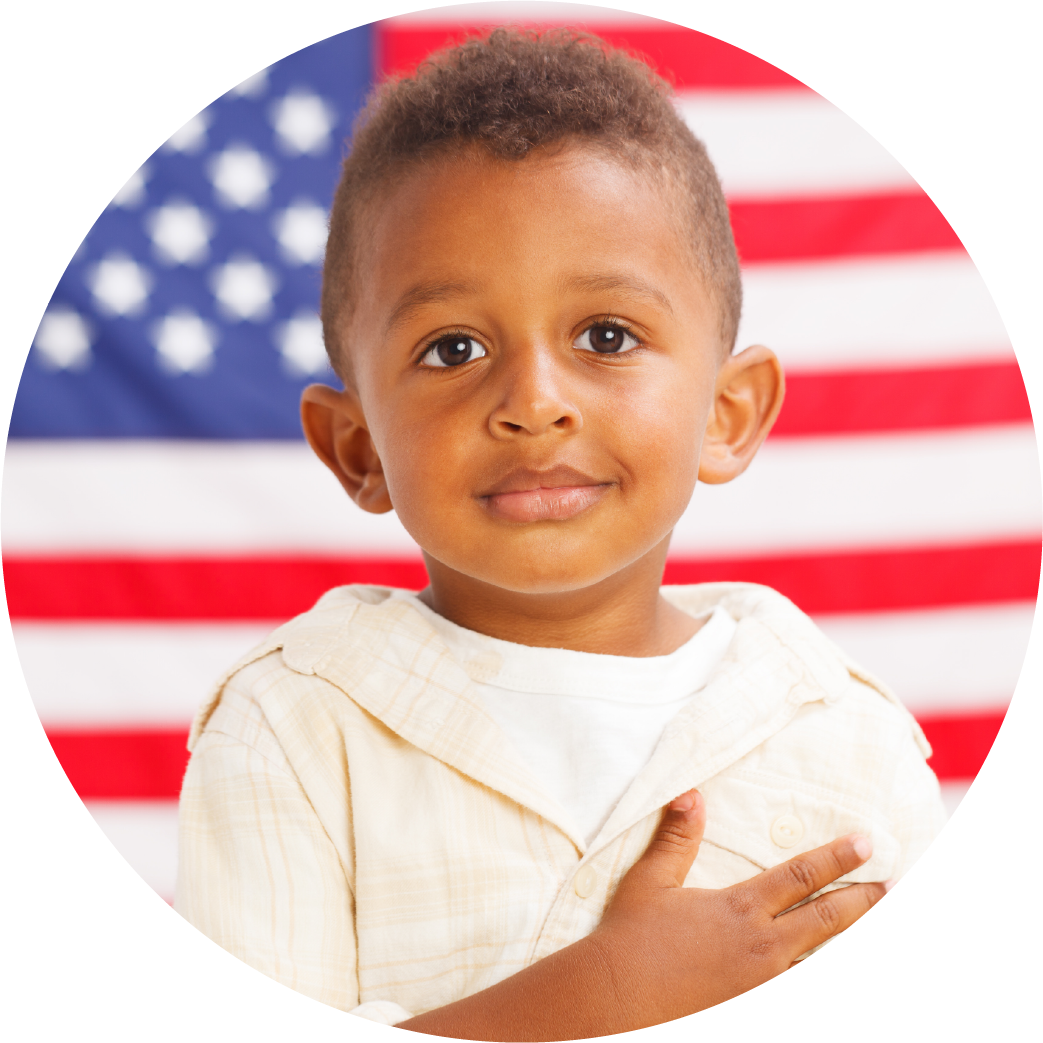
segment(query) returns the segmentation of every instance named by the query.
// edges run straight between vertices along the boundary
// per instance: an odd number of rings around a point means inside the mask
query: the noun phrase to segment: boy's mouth
[[[515,470],[477,497],[492,516],[505,521],[526,522],[551,520],[558,521],[571,518],[592,506],[602,498],[612,483],[602,483],[572,468],[563,465],[544,471],[525,469]]]

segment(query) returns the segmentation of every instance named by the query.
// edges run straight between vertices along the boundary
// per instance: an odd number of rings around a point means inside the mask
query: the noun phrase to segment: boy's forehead
[[[520,160],[500,160],[470,150],[441,157],[407,171],[369,205],[368,256],[355,272],[359,301],[384,313],[384,321],[393,324],[423,304],[461,300],[495,284],[515,284],[520,292],[554,280],[563,294],[575,291],[615,293],[626,299],[642,297],[670,310],[683,306],[685,296],[704,296],[680,206],[671,198],[672,186],[631,165],[588,147],[567,146]]]

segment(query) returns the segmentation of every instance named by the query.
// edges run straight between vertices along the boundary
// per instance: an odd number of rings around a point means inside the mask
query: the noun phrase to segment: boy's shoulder
[[[402,613],[385,604],[401,592],[393,588],[358,584],[338,587],[328,591],[309,609],[276,628],[261,642],[248,651],[220,675],[196,714],[191,727],[188,745],[192,749],[209,722],[231,682],[243,680],[242,688],[270,687],[280,676],[311,675],[315,673],[314,667],[333,651],[357,643],[363,629],[372,630],[373,621],[382,621],[388,634],[403,624]],[[370,627],[353,626],[355,614],[361,606],[371,606]],[[279,663],[270,669],[257,665],[278,656]]]
[[[746,642],[736,642],[735,654],[752,660],[761,654],[767,642],[776,643],[807,671],[813,682],[824,690],[828,701],[842,700],[849,706],[857,704],[860,712],[873,712],[909,730],[924,758],[930,757],[931,749],[919,725],[897,696],[884,682],[856,662],[826,636],[811,619],[784,595],[769,587],[753,583],[722,582],[662,587],[663,596],[683,610],[697,616],[721,607],[738,621],[745,623]]]

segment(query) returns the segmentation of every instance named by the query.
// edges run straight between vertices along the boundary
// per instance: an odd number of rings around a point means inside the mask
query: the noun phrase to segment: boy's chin
[[[426,555],[433,583],[438,584],[439,574],[452,573],[457,580],[470,581],[511,594],[538,597],[572,594],[601,587],[630,572],[648,554],[649,548],[642,548],[642,552],[627,558],[610,560],[561,550],[551,552],[527,554],[509,551],[491,561],[489,555],[477,562],[472,555],[460,555],[458,567],[453,565],[453,554],[432,561],[432,556]],[[649,573],[657,587],[662,568],[662,563],[650,563]]]

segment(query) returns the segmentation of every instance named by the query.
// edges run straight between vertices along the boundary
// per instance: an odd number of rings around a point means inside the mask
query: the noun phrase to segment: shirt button
[[[576,874],[574,880],[574,890],[578,897],[584,899],[590,896],[594,891],[597,885],[597,875],[593,868],[589,865],[584,865]]]
[[[804,834],[804,828],[802,822],[796,817],[792,815],[784,815],[775,820],[770,829],[770,835],[773,842],[781,848],[791,848],[801,840]]]

